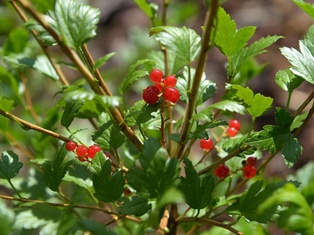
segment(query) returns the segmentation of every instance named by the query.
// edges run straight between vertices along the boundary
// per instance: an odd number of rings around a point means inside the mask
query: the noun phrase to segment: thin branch
[[[183,222],[200,222],[205,223],[216,226],[223,228],[230,231],[231,232],[237,235],[244,235],[243,233],[234,228],[229,225],[211,219],[205,218],[200,218],[191,217],[187,218],[183,218],[178,221],[178,222],[182,223]]]
[[[202,37],[201,51],[198,59],[193,82],[191,89],[185,114],[182,126],[181,135],[178,144],[176,152],[176,157],[181,158],[184,151],[185,143],[190,129],[191,123],[191,119],[193,115],[196,105],[196,99],[201,80],[205,67],[207,59],[207,53],[210,47],[209,45],[211,33],[211,30],[213,26],[215,18],[216,18],[219,5],[219,0],[213,0],[211,3],[211,10],[206,12],[205,26]]]
[[[59,139],[66,142],[70,141],[72,139],[70,139],[55,132],[51,131],[26,121],[8,112],[4,111],[0,109],[0,115],[17,122],[23,127],[37,131],[51,136],[55,138]]]

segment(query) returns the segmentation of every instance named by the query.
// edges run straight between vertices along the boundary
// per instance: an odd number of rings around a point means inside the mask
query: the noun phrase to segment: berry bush
[[[0,204],[0,234],[76,234],[160,234],[245,235],[292,234],[313,235],[314,180],[314,162],[309,162],[288,177],[271,177],[265,173],[277,158],[283,159],[288,169],[295,165],[302,156],[303,148],[298,140],[300,133],[309,126],[313,115],[314,53],[314,26],[310,27],[299,43],[299,48],[281,47],[277,53],[287,60],[290,66],[277,72],[273,79],[286,98],[284,107],[277,105],[275,98],[256,92],[250,85],[266,67],[258,63],[256,56],[267,52],[267,48],[285,38],[275,35],[258,37],[255,26],[239,27],[224,8],[224,1],[214,0],[200,1],[206,14],[203,23],[198,26],[200,33],[176,20],[199,14],[193,10],[196,3],[164,0],[159,2],[140,0],[133,1],[152,25],[139,39],[136,52],[133,47],[123,54],[111,52],[94,59],[88,45],[97,35],[101,10],[77,0],[9,0],[1,8],[6,14],[3,18],[12,18],[12,24],[2,24],[0,68]],[[217,84],[208,64],[208,54],[215,50],[225,58],[225,82]],[[291,98],[302,83],[312,90],[307,97],[299,101],[299,106],[293,111],[290,106]],[[301,0],[292,0],[297,7],[314,19],[314,6]],[[267,115],[275,119],[259,128],[256,123]],[[118,69],[107,66],[117,57]],[[122,60],[124,55],[134,53],[134,57]],[[187,12],[192,12],[191,16],[183,16]]]

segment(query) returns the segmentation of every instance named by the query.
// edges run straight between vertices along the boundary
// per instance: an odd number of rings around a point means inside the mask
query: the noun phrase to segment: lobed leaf
[[[216,23],[215,26],[214,41],[215,45],[219,48],[222,53],[228,57],[229,57],[236,53],[242,49],[247,45],[248,41],[253,35],[255,31],[256,27],[251,26],[240,28],[242,29],[237,30],[235,21],[230,19],[230,15],[226,13],[224,9],[220,7],[218,10]]]
[[[148,212],[152,207],[151,203],[149,203],[147,199],[137,196],[135,196],[130,199],[128,197],[120,208],[120,213],[126,215],[130,215],[141,216]]]
[[[46,182],[49,188],[53,191],[59,192],[59,185],[61,184],[62,180],[66,173],[70,165],[72,164],[73,160],[70,160],[66,162],[64,162],[65,157],[67,153],[67,151],[64,145],[62,145],[57,152],[55,158],[51,163],[51,161],[44,163],[43,167],[43,171]]]
[[[152,28],[150,31],[150,35],[155,35],[156,40],[166,47],[168,51],[174,54],[178,59],[182,61],[187,65],[196,59],[200,51],[200,45],[201,39],[199,35],[193,30],[185,27],[180,28],[167,26],[159,26],[161,27]]]
[[[275,81],[279,87],[286,91],[290,94],[294,91],[293,90],[300,86],[302,84],[303,80],[301,77],[297,76],[294,75],[290,70],[286,69],[287,70],[281,70],[276,73],[275,77]]]
[[[111,164],[110,160],[106,160],[102,167],[101,171],[97,174],[93,174],[93,184],[95,192],[95,197],[104,202],[114,202],[120,198],[123,192],[124,188],[124,178],[123,174],[121,170],[116,170],[115,172],[111,173]]]
[[[40,55],[42,56],[38,56],[35,62],[32,67],[36,70],[42,74],[43,74],[48,77],[53,79],[54,80],[59,80],[59,77],[55,70],[46,56]]]
[[[294,74],[301,77],[308,82],[312,84],[314,84],[314,58],[309,48],[305,45],[303,41],[300,41],[299,44],[300,48],[300,52],[293,48],[289,48],[285,47],[281,48],[281,52],[288,60],[292,66],[290,69]]]
[[[18,154],[17,156],[13,151],[9,150],[7,151],[3,151],[1,155],[0,166],[0,178],[4,179],[9,180],[15,177],[19,172],[23,165],[23,163],[19,162]]]
[[[190,160],[189,161],[186,157],[183,161],[185,165],[185,173],[186,177],[180,177],[181,181],[179,186],[183,193],[187,204],[194,209],[202,209],[207,206],[208,206],[212,198],[212,193],[214,189],[215,183],[215,179],[212,175],[208,175],[201,179],[194,168]]]

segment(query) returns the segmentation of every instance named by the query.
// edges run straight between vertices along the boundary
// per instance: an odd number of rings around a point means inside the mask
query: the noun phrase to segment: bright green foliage
[[[66,173],[69,167],[72,163],[72,160],[65,161],[65,157],[67,153],[67,151],[64,146],[65,145],[62,145],[56,154],[55,159],[51,162],[46,162],[43,166],[43,170],[45,178],[47,185],[50,189],[54,191],[59,192],[59,185],[61,184],[62,180]]]
[[[104,66],[109,59],[115,55],[115,53],[113,52],[108,54],[107,54],[103,56],[96,61],[95,60],[95,65],[94,63],[93,69],[94,71],[102,66]]]
[[[13,109],[14,103],[14,101],[0,96],[0,109],[4,111],[9,112]]]
[[[9,150],[7,151],[2,152],[1,156],[0,167],[0,178],[9,180],[15,177],[23,166],[23,163],[19,162],[19,158],[18,157],[13,151]]]
[[[129,87],[136,81],[140,78],[141,78],[150,74],[148,73],[151,71],[155,64],[154,63],[152,60],[144,59],[145,60],[140,60],[138,61],[134,64],[129,67],[127,74],[119,88],[120,93],[123,94],[124,94]],[[140,66],[145,66],[148,68],[144,69],[139,69]]]
[[[155,35],[156,40],[166,47],[169,51],[169,52],[175,54],[176,58],[183,62],[186,65],[188,65],[197,58],[200,50],[200,41],[201,41],[200,37],[194,30],[184,27],[180,28],[165,26],[161,26],[159,27],[153,28],[149,31],[151,35]]]
[[[123,192],[124,186],[124,178],[123,174],[121,170],[117,170],[112,173],[111,172],[111,165],[110,160],[106,160],[102,167],[101,171],[97,174],[93,174],[93,184],[95,191],[95,197],[104,202],[114,202],[120,198]]]
[[[283,182],[271,183],[264,187],[263,186],[264,182],[260,180],[251,185],[249,189],[233,204],[227,210],[231,212],[235,212],[237,211],[247,219],[251,221],[256,221],[262,223],[266,223],[274,220],[274,216],[277,211],[277,206],[269,207],[263,211],[258,210],[262,203],[268,198],[272,196],[277,189],[282,187],[285,183]]]
[[[197,173],[192,164],[191,161],[186,158],[184,160],[186,177],[181,177],[180,188],[184,195],[187,204],[194,209],[202,209],[207,206],[209,206],[210,202],[212,198],[212,193],[214,189],[215,179],[211,174],[201,178]]]
[[[314,218],[312,210],[310,206],[302,195],[298,191],[294,184],[288,183],[282,188],[278,188],[272,196],[264,199],[265,201],[258,207],[257,214],[266,212],[275,208],[279,205],[281,206],[281,210],[279,211],[278,226],[284,228],[288,229],[290,231],[294,231],[300,233],[304,235],[310,235],[314,233],[314,225],[313,227]]]
[[[83,105],[84,104],[84,100],[80,99],[75,99],[77,100],[68,100],[66,103],[66,105],[62,116],[61,123],[64,127],[68,128],[74,119],[77,115],[80,109]]]
[[[256,27],[251,26],[240,28],[242,29],[237,30],[235,21],[230,19],[230,15],[226,13],[224,9],[220,7],[218,11],[216,25],[215,23],[214,40],[215,44],[222,52],[225,55],[229,58],[244,48],[247,44],[250,38],[254,35]]]
[[[30,2],[31,2],[35,5],[38,10],[45,13],[49,10],[53,10],[55,5],[56,0],[47,0],[43,1],[39,0],[30,0]]]
[[[300,41],[299,44],[300,48],[300,52],[293,48],[289,48],[285,47],[281,49],[282,54],[288,59],[292,66],[290,69],[294,74],[299,76],[301,77],[308,82],[312,84],[314,84],[314,58],[312,54],[310,49],[303,43],[305,42]]]
[[[238,102],[230,100],[222,100],[210,106],[209,105],[209,109],[219,109],[224,111],[228,111],[241,114],[244,115],[245,113],[245,107],[241,104]]]
[[[85,5],[73,0],[65,1],[61,0],[57,0],[55,6],[55,11],[50,13],[54,21],[54,27],[60,35],[65,44],[73,48],[78,50],[83,44],[96,35],[96,26],[99,20],[100,10],[93,8],[88,5]]]
[[[314,18],[314,8],[312,4],[304,2],[303,0],[291,0],[305,12],[310,16],[313,18]]]
[[[300,86],[303,81],[302,77],[296,76],[289,70],[287,69],[285,70],[281,70],[276,73],[276,75],[275,80],[278,86],[289,93],[291,96],[291,94],[293,91],[295,89]]]
[[[28,44],[29,32],[22,28],[16,28],[10,32],[8,39],[5,42],[3,46],[3,55],[15,54],[22,53],[27,45]]]
[[[46,56],[38,56],[36,60],[32,66],[35,70],[44,75],[54,80],[59,80],[59,77]]]
[[[258,93],[254,95],[253,91],[248,87],[244,87],[237,85],[231,85],[227,87],[228,91],[228,95],[227,96],[228,98],[239,102],[244,106],[245,106],[247,112],[252,116],[253,120],[262,115],[271,108],[272,103],[273,99],[269,97],[266,97]]]
[[[14,224],[15,215],[13,211],[14,210],[12,210],[6,206],[6,205],[1,199],[0,202],[0,221],[1,219],[0,228],[1,234],[5,235],[9,235],[12,228],[13,222]]]
[[[158,5],[153,3],[147,3],[146,0],[134,0],[134,1],[139,7],[151,20],[152,21],[153,21],[156,15],[158,9]]]

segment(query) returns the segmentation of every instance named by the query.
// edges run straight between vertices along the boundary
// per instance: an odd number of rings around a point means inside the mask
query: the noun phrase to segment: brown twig
[[[31,129],[48,135],[66,142],[70,141],[72,139],[70,139],[55,132],[51,131],[26,121],[8,112],[4,111],[0,109],[0,115],[17,122],[22,126],[28,129]]]
[[[188,102],[183,121],[180,139],[177,148],[176,152],[176,156],[181,159],[184,151],[185,143],[187,139],[191,124],[191,119],[193,115],[195,109],[196,103],[196,99],[201,80],[205,67],[207,59],[207,53],[210,47],[209,45],[211,33],[215,18],[216,18],[219,5],[219,0],[212,0],[210,11],[207,11],[206,15],[204,31],[203,30],[201,49],[200,55],[197,62],[193,83],[191,88],[191,92],[188,99]]]

